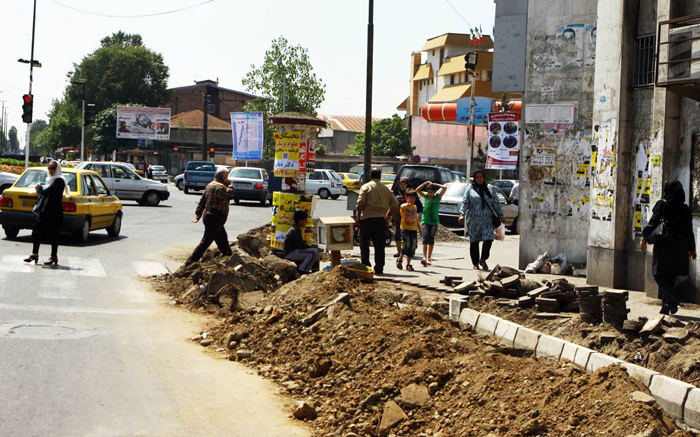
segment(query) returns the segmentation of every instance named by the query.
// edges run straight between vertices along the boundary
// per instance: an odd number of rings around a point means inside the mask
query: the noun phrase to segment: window
[[[114,179],[131,179],[136,180],[135,174],[133,173],[125,167],[124,167],[113,165],[112,168],[113,175]]]
[[[499,204],[503,204],[503,205],[507,204],[507,200],[503,194],[499,191],[496,192],[497,199],[498,197]]]
[[[454,85],[455,83],[455,75],[453,75],[455,74],[451,75],[450,82],[451,85]]]
[[[109,166],[105,164],[94,164],[90,169],[94,171],[104,178],[111,178],[111,176],[109,170]]]
[[[441,177],[443,181],[441,182],[444,183],[453,182],[453,177],[454,179],[452,172],[448,170],[440,170]]]
[[[655,58],[656,34],[644,36],[635,38],[633,73],[633,86],[638,87],[653,86],[655,81]]]
[[[237,167],[232,170],[229,177],[231,178],[235,177],[240,178],[257,179],[261,179],[260,170],[242,167]]]
[[[325,180],[329,180],[329,176],[328,175],[326,172],[317,172],[320,173],[320,179]]]
[[[308,179],[313,180],[320,180],[322,179],[321,172],[314,172],[308,176]]]
[[[82,175],[82,181],[83,195],[90,196],[95,196],[97,192],[92,182],[92,180],[89,175]]]
[[[95,177],[93,176],[92,178],[95,186],[97,190],[98,195],[102,196],[104,195],[108,195],[109,191],[99,177]]]
[[[488,81],[492,81],[493,76],[493,72],[492,71],[488,71],[488,75],[487,77]]]

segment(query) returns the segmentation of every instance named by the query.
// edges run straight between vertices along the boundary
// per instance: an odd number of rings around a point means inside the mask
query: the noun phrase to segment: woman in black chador
[[[38,215],[32,232],[33,246],[32,254],[23,261],[37,263],[40,244],[43,240],[51,243],[51,256],[43,263],[46,265],[58,265],[57,253],[59,238],[63,220],[63,205],[62,207],[63,196],[70,197],[70,192],[67,182],[57,161],[53,159],[48,166],[48,175],[44,185],[40,184],[36,184],[36,190],[39,197],[39,204],[35,211]]]
[[[661,314],[675,314],[678,310],[678,298],[675,288],[676,277],[689,275],[689,260],[696,260],[696,249],[692,226],[692,216],[689,206],[685,204],[685,194],[682,184],[678,181],[666,182],[663,199],[657,202],[653,208],[653,214],[647,225],[643,230],[640,248],[645,252],[648,239],[662,222],[665,229],[665,241],[654,242],[652,268],[652,272],[657,283],[662,304]]]

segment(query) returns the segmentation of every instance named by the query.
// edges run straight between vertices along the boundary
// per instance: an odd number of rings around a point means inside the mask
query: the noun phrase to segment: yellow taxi
[[[396,175],[397,174],[389,173],[382,173],[381,178],[381,183],[385,185],[390,187],[393,185]]]
[[[347,195],[348,191],[352,191],[357,190],[361,187],[360,175],[353,173],[337,173],[341,177],[343,181],[343,194]]]
[[[70,190],[70,197],[64,197],[62,204],[64,212],[62,231],[72,233],[79,242],[84,242],[88,239],[90,231],[106,229],[109,236],[116,237],[120,234],[122,219],[122,205],[119,199],[108,189],[106,184],[96,172],[83,169],[63,168],[63,175],[66,179]],[[36,184],[45,182],[47,175],[47,167],[35,167],[27,169],[12,187],[5,189],[0,200],[0,221],[6,236],[10,239],[16,238],[21,229],[32,229],[37,216],[32,211],[38,199],[35,189]]]

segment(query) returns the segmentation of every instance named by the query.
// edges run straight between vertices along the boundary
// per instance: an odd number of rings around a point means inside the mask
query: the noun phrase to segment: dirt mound
[[[316,435],[396,435],[465,436],[584,435],[603,434],[625,436],[654,431],[658,435],[688,436],[656,406],[630,400],[631,392],[647,390],[619,368],[611,367],[589,375],[573,365],[532,357],[529,352],[497,345],[489,338],[477,335],[421,303],[416,294],[384,291],[359,282],[346,268],[340,268],[305,276],[268,293],[256,305],[233,314],[208,332],[212,347],[230,349],[230,359],[238,359],[276,381],[300,402],[293,413],[295,417],[310,420]]]
[[[467,241],[467,239],[463,237],[459,236],[442,225],[438,225],[438,229],[435,238],[435,243],[462,243]]]

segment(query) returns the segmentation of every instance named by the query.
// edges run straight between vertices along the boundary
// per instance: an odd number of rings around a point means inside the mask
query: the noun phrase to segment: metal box
[[[352,217],[321,217],[318,222],[317,229],[317,233],[318,247],[323,250],[335,251],[346,250],[353,250],[353,225],[356,223]]]

